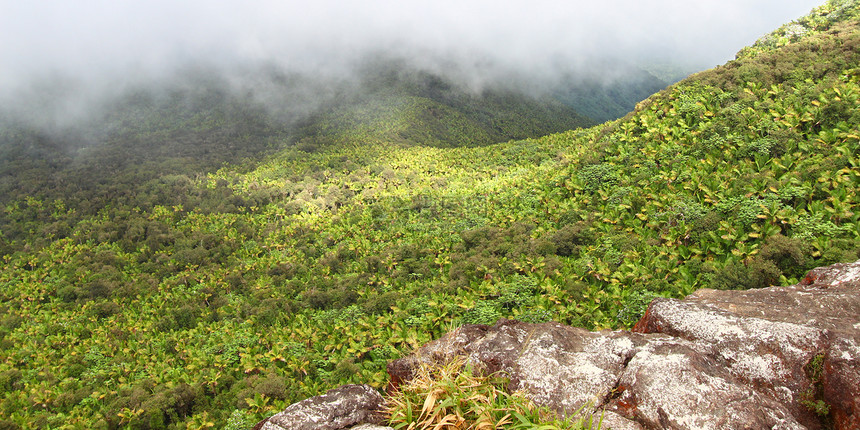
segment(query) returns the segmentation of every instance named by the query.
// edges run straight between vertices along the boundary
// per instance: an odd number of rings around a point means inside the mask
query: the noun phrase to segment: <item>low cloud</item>
[[[776,27],[808,12],[819,1],[783,0],[709,0],[692,2],[681,0],[609,0],[602,2],[543,0],[530,1],[446,0],[419,2],[380,0],[349,2],[326,0],[307,2],[266,0],[236,1],[167,1],[48,0],[37,2],[7,2],[0,17],[0,96],[6,98],[44,93],[45,87],[57,86],[70,101],[57,102],[51,109],[64,112],[132,85],[165,79],[190,68],[215,68],[241,80],[242,73],[264,65],[282,70],[338,79],[347,79],[354,65],[370,54],[402,58],[419,67],[451,76],[474,88],[488,81],[526,82],[591,68],[594,64],[621,59],[635,63],[670,62],[692,70],[709,68],[733,58],[734,53]]]

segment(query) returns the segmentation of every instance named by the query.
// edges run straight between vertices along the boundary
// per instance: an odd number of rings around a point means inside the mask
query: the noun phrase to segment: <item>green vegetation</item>
[[[804,369],[812,385],[804,392],[801,395],[800,403],[820,417],[825,425],[832,428],[832,423],[827,422],[830,412],[830,406],[822,399],[823,395],[823,384],[821,379],[824,366],[825,353],[819,353],[812,358],[807,364]]]
[[[378,140],[410,146],[415,145],[442,147],[476,146],[541,135],[595,124],[592,120],[557,100],[547,96],[533,97],[509,90],[492,88],[477,92],[469,90],[432,74],[412,70],[402,63],[380,60],[383,64],[369,67],[360,85],[361,91],[350,89],[337,99],[336,104],[326,108],[304,121],[307,125],[302,127],[299,147],[309,152],[337,143]]]
[[[476,121],[479,111],[418,94],[401,105],[351,103],[347,109],[322,113],[288,133],[258,110],[204,103],[147,118],[164,118],[110,135],[104,145],[79,149],[52,135],[9,126],[3,127],[0,240],[0,428],[219,428],[257,421],[292,402],[347,382],[386,383],[385,364],[457,325],[505,317],[536,321],[554,320],[591,329],[631,325],[651,296],[680,297],[702,287],[751,288],[795,282],[810,267],[859,258],[860,242],[860,24],[856,2],[831,2],[801,22],[816,23],[804,36],[756,46],[723,67],[696,75],[650,98],[623,119],[598,127],[491,145],[447,148],[499,118]],[[141,124],[130,111],[116,110],[117,123]],[[164,104],[142,101],[157,112]]]
[[[286,146],[298,150],[300,155],[332,147],[359,145],[366,141],[383,141],[396,146],[478,146],[576,128],[594,123],[551,98],[535,98],[503,89],[489,89],[479,94],[467,91],[437,76],[408,69],[405,65],[383,61],[356,76],[356,82],[331,82],[331,88],[321,89],[322,83],[300,76],[255,77],[269,84],[270,88],[231,92],[229,79],[210,76],[202,70],[157,89],[130,90],[104,109],[104,113],[75,127],[38,127],[11,114],[0,122],[0,205],[16,204],[29,198],[61,203],[74,212],[49,228],[48,214],[35,214],[35,207],[14,213],[0,212],[1,252],[13,242],[23,243],[36,237],[48,238],[67,233],[70,226],[107,208],[150,210],[154,206],[182,205],[188,210],[230,212],[262,203],[266,193],[234,194],[232,188],[218,185],[214,190],[194,192],[192,178],[212,172],[229,163],[238,174],[254,168],[261,160]],[[324,95],[303,94],[309,86]],[[264,89],[273,100],[258,100]],[[48,99],[62,95],[51,93],[42,96]]]

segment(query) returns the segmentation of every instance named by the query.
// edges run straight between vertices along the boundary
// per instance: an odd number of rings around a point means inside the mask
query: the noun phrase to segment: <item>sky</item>
[[[72,78],[94,87],[115,85],[153,76],[167,75],[190,64],[230,68],[264,63],[319,75],[343,73],[353,61],[371,52],[399,55],[427,68],[458,68],[466,74],[494,68],[515,70],[526,75],[591,63],[609,57],[686,62],[692,67],[706,69],[731,60],[737,51],[775,28],[805,14],[825,0],[621,0],[581,1],[435,0],[431,1],[385,0],[340,1],[330,0],[250,0],[236,1],[214,0],[0,0],[0,93],[20,90],[36,79]]]

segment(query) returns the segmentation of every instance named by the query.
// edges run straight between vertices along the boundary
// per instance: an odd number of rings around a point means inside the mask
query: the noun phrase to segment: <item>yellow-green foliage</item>
[[[797,20],[782,26],[778,29],[756,41],[754,45],[742,49],[738,54],[738,58],[755,57],[761,53],[783,47],[814,36],[827,31],[837,25],[854,20],[859,16],[857,5],[857,0],[828,0],[824,5],[817,7],[809,14]]]

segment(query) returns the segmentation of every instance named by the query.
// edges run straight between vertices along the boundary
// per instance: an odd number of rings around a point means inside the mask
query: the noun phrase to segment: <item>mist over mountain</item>
[[[646,3],[624,0],[605,3],[547,1],[535,2],[435,2],[426,5],[376,0],[359,4],[343,4],[336,2],[271,2],[262,0],[242,3],[167,2],[157,1],[144,4],[87,2],[72,4],[58,1],[36,4],[6,4],[0,20],[0,95],[7,117],[13,115],[47,128],[78,124],[100,114],[107,104],[128,91],[180,84],[189,73],[200,75],[212,74],[227,82],[225,89],[243,92],[286,117],[312,110],[332,97],[332,90],[356,79],[367,59],[378,55],[401,59],[410,67],[444,77],[473,92],[502,87],[530,94],[551,92],[582,95],[584,91],[568,91],[572,83],[585,82],[589,87],[623,85],[627,74],[606,64],[621,64],[624,69],[673,70],[657,79],[667,82],[723,62],[771,28],[811,9],[815,1],[717,2],[681,2],[670,0]],[[303,86],[294,85],[288,108],[283,99],[271,100],[271,81],[258,70],[273,70],[279,74],[304,77]],[[619,113],[601,113],[598,119],[613,117]],[[642,80],[644,75],[636,72],[634,80]]]

